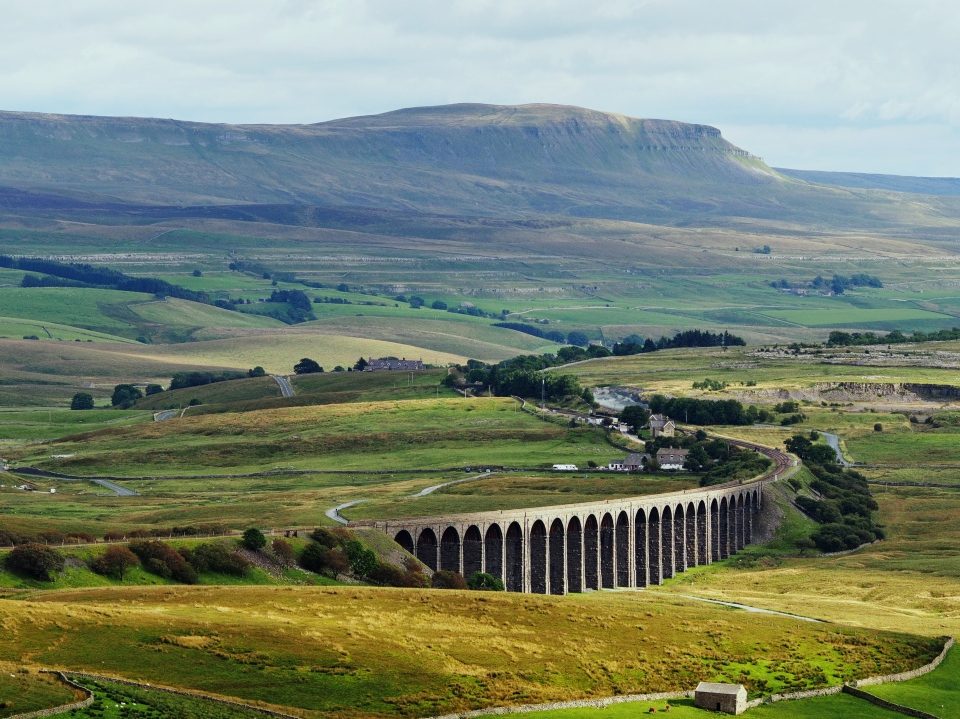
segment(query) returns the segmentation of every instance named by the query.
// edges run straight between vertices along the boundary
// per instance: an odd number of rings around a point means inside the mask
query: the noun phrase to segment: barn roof
[[[745,693],[745,687],[741,684],[714,683],[708,682],[700,682],[696,688],[696,692],[701,693],[699,692],[714,694],[738,695],[741,691]]]

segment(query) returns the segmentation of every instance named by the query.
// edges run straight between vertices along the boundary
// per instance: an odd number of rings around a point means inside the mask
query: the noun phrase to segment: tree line
[[[835,274],[828,279],[818,275],[808,282],[792,282],[784,278],[770,282],[770,286],[777,289],[790,289],[807,288],[822,292],[831,292],[838,295],[844,294],[847,289],[861,287],[883,288],[883,283],[879,278],[865,273],[860,273],[849,276]]]
[[[838,464],[835,451],[829,446],[815,443],[811,438],[798,434],[785,441],[786,449],[801,458],[814,478],[809,487],[817,493],[817,498],[800,495],[796,499],[797,506],[821,525],[810,538],[817,548],[824,552],[833,552],[856,548],[861,545],[884,538],[884,529],[874,520],[874,513],[878,508],[865,477],[855,470],[845,469]]]
[[[750,425],[759,422],[771,422],[775,416],[767,410],[752,405],[745,407],[741,402],[732,399],[720,400],[699,399],[680,397],[673,398],[658,394],[650,397],[648,404],[651,411],[660,414],[665,414],[687,424],[704,425]]]
[[[92,287],[134,292],[141,292],[161,296],[166,296],[209,304],[211,300],[206,293],[187,289],[156,278],[142,277],[132,277],[116,270],[83,263],[64,263],[41,258],[16,258],[0,254],[0,267],[41,273],[47,277],[25,275],[21,283],[22,287],[52,286]]]
[[[960,328],[953,328],[929,332],[925,332],[917,330],[908,335],[899,330],[894,330],[882,336],[872,332],[854,332],[834,331],[830,332],[826,345],[829,347],[883,344],[897,344],[960,340]]]

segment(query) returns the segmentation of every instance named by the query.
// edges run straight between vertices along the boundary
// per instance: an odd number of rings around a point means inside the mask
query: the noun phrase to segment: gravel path
[[[332,520],[336,522],[344,525],[349,523],[349,520],[345,519],[340,513],[341,510],[351,507],[366,501],[366,500],[361,499],[347,502],[336,506],[325,511],[325,515]]]

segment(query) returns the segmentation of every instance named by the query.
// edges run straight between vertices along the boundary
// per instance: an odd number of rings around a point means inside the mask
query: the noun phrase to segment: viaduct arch
[[[507,591],[546,594],[563,594],[591,589],[656,585],[686,569],[727,558],[753,541],[755,518],[762,504],[765,480],[743,485],[728,485],[649,496],[548,507],[380,521],[355,522],[352,526],[372,526],[386,533],[432,569],[451,569],[468,577],[481,569],[504,581]]]

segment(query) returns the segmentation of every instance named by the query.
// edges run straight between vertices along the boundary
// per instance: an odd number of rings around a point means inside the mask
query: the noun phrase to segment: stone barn
[[[733,684],[700,682],[695,691],[695,703],[698,707],[713,711],[737,715],[741,714],[746,710],[747,692],[744,686],[740,684]]]

